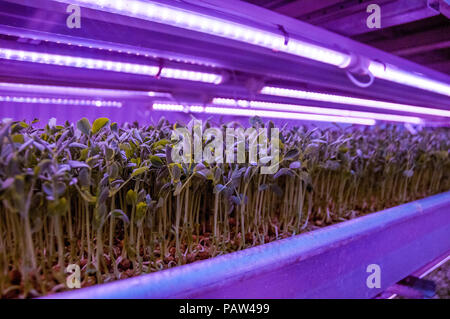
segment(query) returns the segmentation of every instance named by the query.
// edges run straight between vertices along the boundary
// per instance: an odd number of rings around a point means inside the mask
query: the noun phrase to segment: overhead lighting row
[[[214,106],[188,105],[161,103],[153,103],[153,109],[157,111],[185,112],[236,116],[242,116],[251,117],[255,116],[278,119],[302,120],[307,121],[332,122],[351,124],[368,125],[375,125],[376,121],[373,119],[346,117],[326,115],[301,113],[296,112],[272,111],[267,110],[238,108]]]
[[[143,75],[155,77],[156,76],[172,79],[204,82],[205,83],[218,84],[222,82],[222,76],[218,74],[171,68],[167,67],[162,67],[154,65],[147,65],[114,61],[71,56],[19,50],[0,48],[0,59],[13,60],[17,61],[37,63],[51,65],[88,69],[108,71],[125,73]]]
[[[280,32],[273,32],[231,21],[150,1],[128,0],[80,0],[76,1],[70,0],[53,0],[59,2],[78,5],[98,10],[133,17],[190,30],[251,44],[257,46],[309,59],[343,68],[348,67],[353,62],[352,54],[342,52],[293,38],[288,39]],[[377,78],[445,95],[450,96],[450,84],[431,79],[422,75],[399,69],[395,66],[371,60],[367,69]]]

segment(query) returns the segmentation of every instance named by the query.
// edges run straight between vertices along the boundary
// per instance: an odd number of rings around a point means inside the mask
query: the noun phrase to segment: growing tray
[[[371,298],[425,265],[432,260],[450,251],[450,191],[406,204],[318,230],[256,247],[146,275],[53,295],[46,298]],[[380,267],[380,288],[369,288],[366,282],[371,273],[367,272],[367,266],[375,264]]]

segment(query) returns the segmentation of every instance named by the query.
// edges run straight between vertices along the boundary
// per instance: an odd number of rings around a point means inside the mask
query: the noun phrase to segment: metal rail
[[[450,246],[450,192],[440,194],[328,227],[316,231],[203,261],[147,275],[54,295],[46,298],[369,298],[373,297],[449,250]],[[366,283],[368,275],[367,266],[373,264],[380,265],[381,284],[379,288],[369,288]]]

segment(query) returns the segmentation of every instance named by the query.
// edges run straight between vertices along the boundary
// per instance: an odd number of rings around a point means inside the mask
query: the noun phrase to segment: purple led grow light
[[[72,95],[83,96],[111,96],[124,98],[133,97],[156,97],[161,98],[165,97],[170,98],[171,94],[170,93],[149,91],[138,91],[114,89],[94,88],[73,87],[29,84],[13,83],[0,83],[0,91],[7,92],[39,93],[50,94]]]
[[[353,105],[373,108],[386,109],[395,111],[413,113],[436,116],[446,117],[450,117],[450,111],[439,109],[430,108],[396,103],[381,101],[358,98],[329,94],[283,88],[267,86],[261,90],[260,94],[279,96],[301,99],[342,104]]]
[[[331,122],[366,125],[374,125],[377,123],[374,119],[350,117],[344,117],[328,115],[310,114],[292,112],[270,111],[266,110],[244,109],[209,106],[191,105],[169,104],[161,103],[153,103],[153,110],[164,111],[187,112],[198,113],[215,114],[237,116],[244,116],[249,117],[256,116],[280,119],[301,120],[308,121]]]
[[[450,96],[450,85],[430,79],[426,77],[399,69],[394,66],[374,61],[371,61],[368,69],[375,77],[389,81],[395,82],[400,84],[417,88],[441,94],[445,95]]]
[[[179,112],[184,111],[186,110],[184,106],[182,105],[174,104],[170,104],[154,103],[153,105],[153,109],[159,111],[177,111]]]
[[[155,50],[145,47],[139,47],[98,40],[93,41],[92,39],[86,40],[82,38],[70,37],[60,34],[55,35],[46,33],[42,34],[38,32],[19,30],[12,28],[5,27],[0,25],[0,33],[9,36],[19,37],[24,40],[49,42],[54,44],[66,46],[70,48],[80,48],[92,50],[93,52],[98,51],[95,53],[111,52],[127,56],[131,56],[158,59],[165,59],[169,61],[212,68],[216,68],[220,66],[213,62],[187,56],[172,52],[169,54],[163,54],[157,50]]]
[[[55,98],[33,97],[26,96],[28,97],[18,96],[20,97],[14,96],[0,96],[0,102],[15,103],[20,103],[43,104],[66,105],[83,105],[101,107],[110,107],[121,108],[123,103],[116,101],[109,101],[86,99],[77,99]]]
[[[267,31],[222,19],[172,7],[166,5],[133,0],[124,1],[122,0],[83,0],[75,1],[55,0],[59,2],[69,3],[76,3],[82,6],[89,7],[98,10],[115,13],[165,24],[235,40],[303,57],[324,63],[342,67],[346,67],[350,62],[350,55],[295,39],[290,39],[287,44],[283,35]]]
[[[195,81],[218,84],[222,82],[222,76],[217,74],[170,68],[165,67],[161,68],[155,65],[146,65],[103,60],[62,55],[51,54],[10,49],[0,48],[0,58],[12,60],[62,66],[69,67],[83,68],[100,70],[127,73],[154,76],[159,76],[165,78],[184,80]]]
[[[332,65],[343,68],[349,67],[353,62],[358,61],[359,57],[321,46],[298,40],[291,37],[288,42],[282,35],[253,27],[182,9],[158,3],[146,2],[135,0],[81,0],[75,1],[59,0],[54,1],[72,4],[74,2],[82,6],[94,9],[137,18],[182,28],[242,42],[294,55]],[[445,95],[450,96],[450,84],[433,80],[417,74],[398,69],[392,66],[374,61],[369,61],[368,72],[372,73],[374,77]]]
[[[376,113],[345,110],[341,109],[323,108],[319,107],[290,104],[277,103],[258,101],[237,100],[225,98],[214,98],[212,104],[217,105],[239,107],[247,107],[260,109],[264,109],[286,111],[295,111],[295,112],[327,115],[331,115],[347,117],[364,118],[386,121],[400,122],[405,123],[418,124],[422,124],[422,120],[417,117],[404,116],[389,114]]]

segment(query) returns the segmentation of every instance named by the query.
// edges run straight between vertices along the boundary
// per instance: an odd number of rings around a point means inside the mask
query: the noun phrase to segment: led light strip
[[[224,98],[214,98],[212,103],[215,105],[256,108],[273,110],[290,111],[305,113],[340,116],[347,117],[367,118],[371,119],[416,124],[422,124],[422,120],[417,117],[401,116],[397,115],[354,111],[338,109],[316,107],[291,104],[276,103],[259,101],[236,100]]]
[[[55,98],[31,97],[4,96],[0,96],[0,102],[23,103],[43,104],[64,105],[78,105],[85,106],[106,107],[122,108],[122,103],[117,101],[87,100],[89,99],[77,99]]]
[[[450,117],[450,111],[409,105],[373,100],[336,95],[290,89],[266,86],[261,90],[261,94],[294,98],[341,104],[362,106],[370,108],[385,109],[402,112],[414,113],[435,116],[446,117]]]
[[[183,111],[187,111],[186,109],[183,105],[173,104],[168,104],[154,103],[153,105],[153,109],[159,111],[176,111],[180,112]]]
[[[0,59],[12,60],[62,66],[100,70],[136,74],[152,76],[157,76],[174,79],[195,81],[218,84],[222,81],[222,76],[217,74],[169,68],[165,67],[161,69],[157,66],[153,66],[137,64],[86,58],[70,56],[16,50],[0,48]]]
[[[161,23],[239,41],[298,56],[341,67],[345,67],[349,65],[351,59],[350,55],[316,45],[290,38],[287,44],[283,35],[267,31],[237,23],[161,4],[134,0],[81,0],[77,1],[57,0],[58,2],[69,3],[104,11]]]
[[[165,97],[170,98],[172,94],[163,92],[145,91],[119,90],[113,89],[86,88],[78,87],[69,87],[45,85],[24,84],[18,83],[0,83],[0,91],[4,91],[11,92],[9,91],[32,93],[45,93],[67,95],[96,96],[110,96],[127,98],[128,97]]]
[[[31,35],[24,36],[23,33],[14,29],[7,29],[7,31],[3,30],[2,35],[17,37],[27,40],[34,41],[40,41],[48,43],[48,42],[56,44],[63,44],[73,48],[83,48],[93,50],[100,52],[111,52],[133,56],[160,59],[165,59],[169,61],[214,68],[221,67],[217,64],[215,64],[210,61],[204,61],[192,58],[192,59],[183,56],[173,55],[164,55],[154,52],[147,48],[139,48],[127,46],[128,47],[121,47],[112,43],[107,43],[98,41],[84,41],[80,38],[66,37],[61,35],[51,38],[51,35],[47,34],[43,35],[39,33],[35,33]]]
[[[345,123],[350,124],[371,125],[375,125],[376,123],[375,119],[359,118],[345,117],[314,114],[309,114],[290,112],[270,111],[239,108],[231,108],[207,106],[205,107],[197,105],[185,106],[177,104],[173,104],[153,103],[153,109],[159,111],[174,111],[178,112],[182,111],[187,112],[213,114],[239,116],[244,116],[249,117],[256,116],[272,118],[297,120],[312,121]]]
[[[445,95],[450,96],[450,85],[437,81],[427,78],[423,76],[401,70],[390,65],[386,65],[375,61],[371,61],[369,65],[368,69],[374,76],[378,78],[421,89]]]

